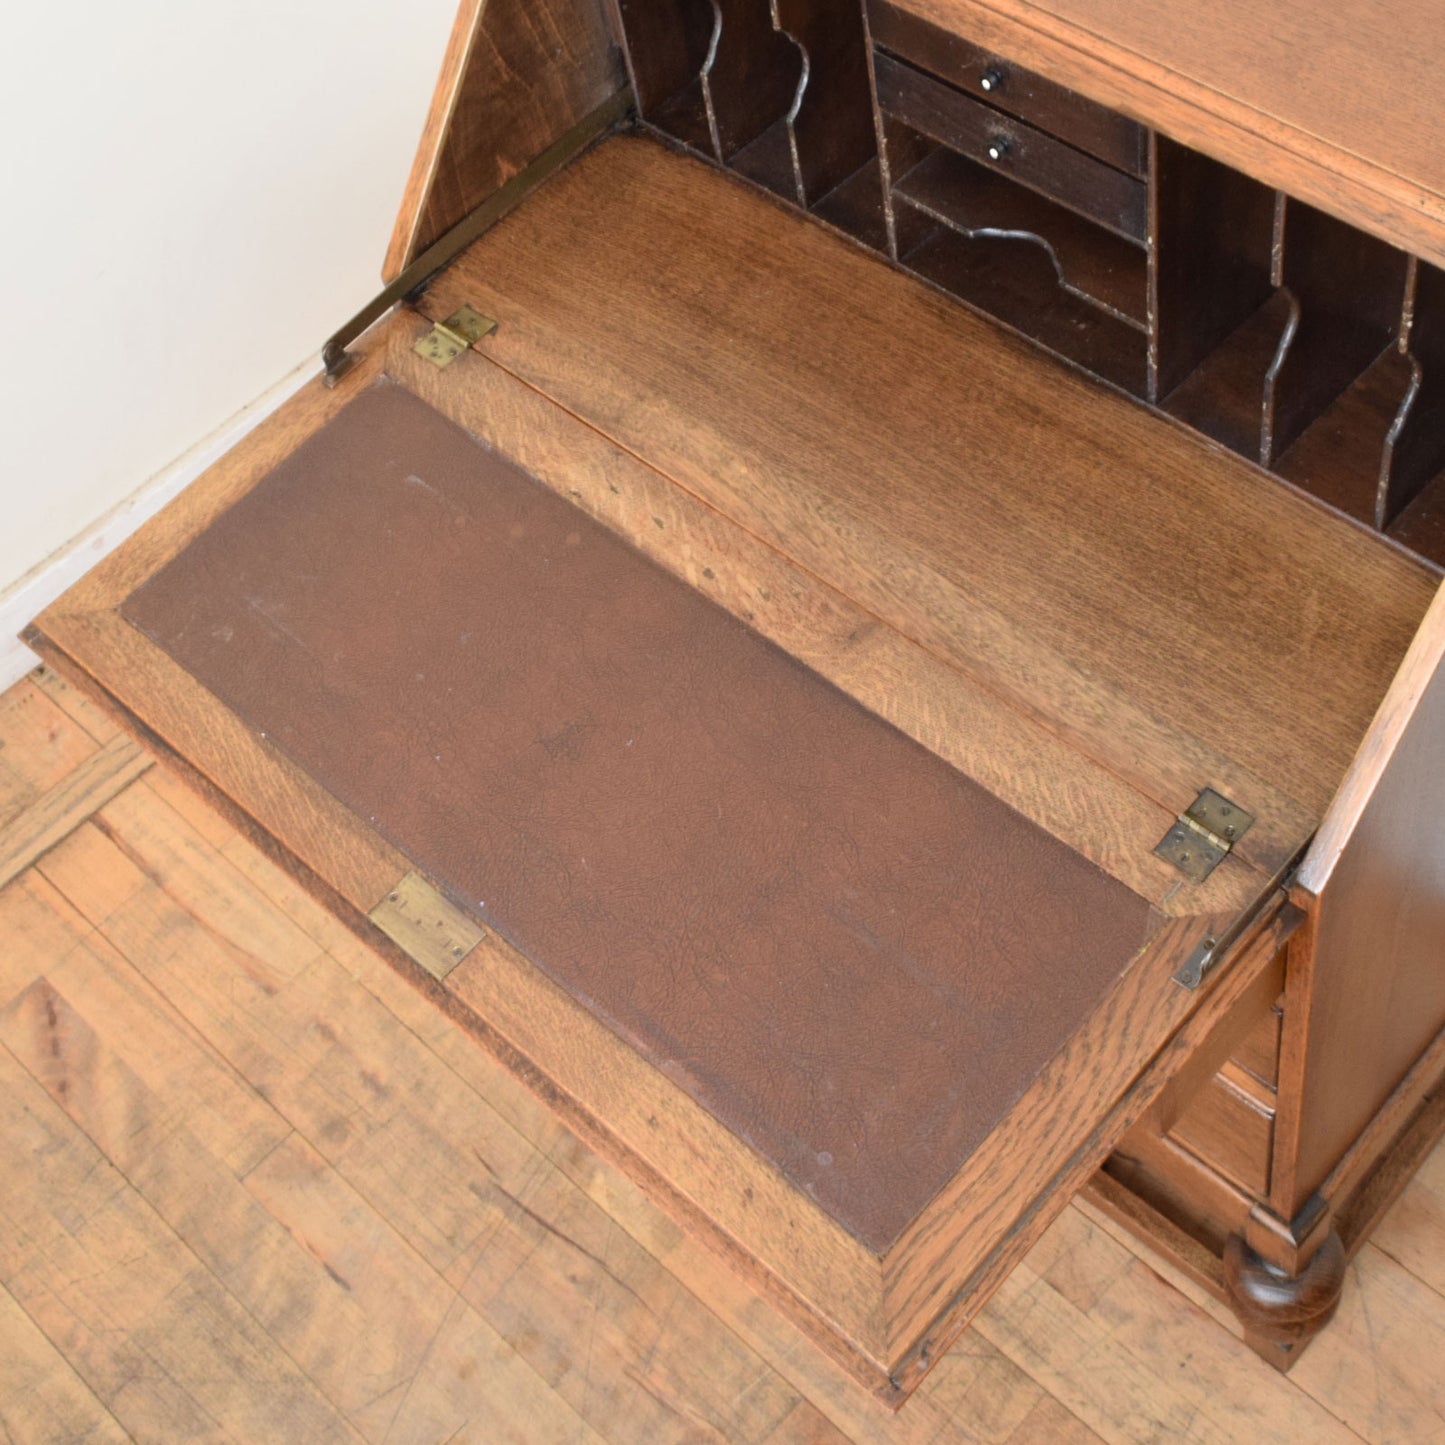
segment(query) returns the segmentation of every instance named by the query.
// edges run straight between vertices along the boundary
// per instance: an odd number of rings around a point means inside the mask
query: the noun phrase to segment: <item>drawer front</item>
[[[1282,1014],[1282,1000],[1277,1002],[1236,1045],[1231,1055],[1232,1061],[1254,1079],[1271,1090],[1278,1088]]]
[[[1258,1199],[1268,1194],[1273,1144],[1275,1097],[1273,1082],[1278,1070],[1279,1004],[1283,988],[1285,956],[1283,949],[1202,1044],[1140,1127],[1167,1146],[1183,1149],[1223,1179]]]
[[[875,57],[879,104],[884,113],[961,154],[1038,191],[1115,232],[1142,243],[1146,237],[1147,209],[1145,184],[1105,164],[1025,122],[985,104],[888,55],[880,53]]]
[[[1214,1076],[1179,1117],[1169,1136],[1233,1183],[1261,1198],[1268,1195],[1274,1128],[1273,1101],[1262,1098],[1247,1086],[1245,1076],[1231,1065]]]
[[[1145,127],[1044,78],[1004,60],[929,23],[881,2],[868,7],[873,43],[965,91],[973,94],[1133,176],[1144,177],[1147,169],[1147,132]]]

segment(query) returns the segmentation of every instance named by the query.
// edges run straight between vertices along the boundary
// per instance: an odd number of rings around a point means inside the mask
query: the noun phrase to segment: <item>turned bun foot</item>
[[[1275,1367],[1287,1370],[1304,1347],[1330,1320],[1339,1301],[1345,1273],[1345,1252],[1339,1237],[1332,1229],[1300,1273],[1292,1276],[1265,1262],[1238,1234],[1229,1238],[1224,1251],[1224,1275],[1232,1310],[1245,1327],[1245,1341]]]

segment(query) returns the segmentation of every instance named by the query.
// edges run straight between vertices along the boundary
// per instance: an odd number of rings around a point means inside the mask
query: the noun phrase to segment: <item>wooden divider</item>
[[[642,116],[662,131],[698,151],[717,158],[716,143],[702,77],[722,15],[712,0],[616,0],[636,100]]]
[[[1411,287],[1401,349],[1409,359],[1412,374],[1409,392],[1387,439],[1376,507],[1375,526],[1388,527],[1445,467],[1445,271],[1422,262],[1412,266]]]
[[[1276,463],[1292,443],[1375,362],[1398,335],[1402,310],[1407,261],[1403,252],[1312,207],[1287,199],[1280,208],[1275,243],[1275,281],[1292,296],[1298,308],[1296,320],[1265,380],[1260,460],[1266,467]]]
[[[797,45],[807,61],[807,84],[799,93],[789,118],[800,196],[804,205],[812,207],[876,159],[876,142],[862,13],[860,7],[830,5],[824,0],[773,0],[774,21]]]
[[[1168,412],[1365,524],[1425,548],[1436,531],[1445,559],[1445,273],[1319,211],[880,0],[826,7],[821,0],[616,0],[641,114],[645,124],[869,246],[951,296],[981,309],[1097,377]]]

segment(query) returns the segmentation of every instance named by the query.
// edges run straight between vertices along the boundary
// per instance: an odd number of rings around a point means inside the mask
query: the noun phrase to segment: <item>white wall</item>
[[[159,472],[153,495],[185,469],[167,465],[318,351],[322,339],[380,288],[379,270],[450,27],[456,0],[74,0],[7,7],[0,53],[0,251],[5,341],[0,350],[0,618],[12,632],[65,576],[65,549],[81,536],[90,559],[129,525],[121,517],[97,531],[99,521]]]

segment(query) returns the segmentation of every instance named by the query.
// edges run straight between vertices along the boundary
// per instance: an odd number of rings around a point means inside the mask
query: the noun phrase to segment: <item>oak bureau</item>
[[[321,375],[34,624],[29,640],[229,809],[367,939],[884,1402],[899,1406],[1056,1213],[1081,1190],[1233,1308],[1254,1348],[1285,1369],[1331,1316],[1348,1260],[1445,1124],[1445,147],[1445,28],[1432,4],[1302,7],[1266,0],[464,0],[375,301],[327,342]]]

